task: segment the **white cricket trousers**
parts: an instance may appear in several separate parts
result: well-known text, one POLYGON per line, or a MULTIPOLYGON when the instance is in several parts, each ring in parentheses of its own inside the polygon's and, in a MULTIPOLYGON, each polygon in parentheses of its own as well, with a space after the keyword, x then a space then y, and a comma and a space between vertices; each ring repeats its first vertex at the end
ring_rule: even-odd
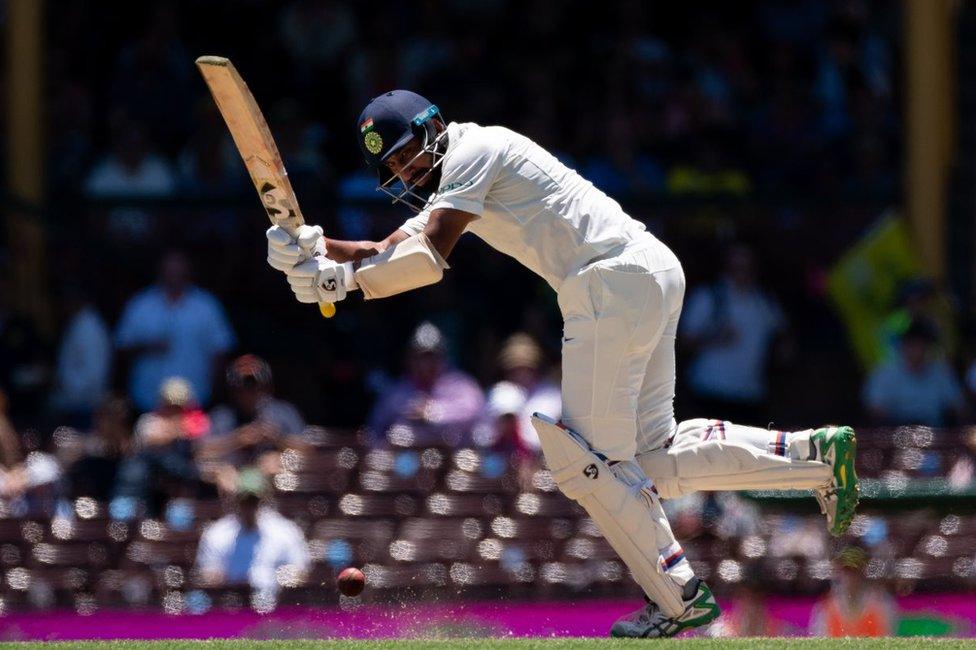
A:
POLYGON ((558 301, 564 320, 562 352, 562 419, 567 426, 581 434, 593 448, 611 460, 633 460, 638 452, 663 447, 676 429, 673 408, 675 385, 675 338, 685 290, 685 278, 678 258, 659 241, 649 235, 645 239, 632 243, 619 255, 589 264, 564 282, 558 293, 558 301))
POLYGON ((562 350, 562 378, 563 422, 585 438, 592 448, 613 461, 636 460, 664 499, 700 490, 797 489, 821 487, 831 480, 829 465, 810 459, 809 431, 785 432, 738 425, 719 420, 694 419, 676 425, 672 403, 675 395, 675 342, 685 289, 685 278, 678 258, 665 246, 650 235, 627 246, 621 254, 586 265, 561 285, 557 299, 565 322, 562 350))

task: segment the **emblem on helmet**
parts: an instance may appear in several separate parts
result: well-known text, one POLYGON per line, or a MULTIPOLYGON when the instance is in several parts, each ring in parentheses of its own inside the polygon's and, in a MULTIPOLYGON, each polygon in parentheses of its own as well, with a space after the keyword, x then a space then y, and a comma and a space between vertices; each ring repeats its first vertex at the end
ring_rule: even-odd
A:
POLYGON ((364 143, 367 150, 374 155, 379 153, 384 145, 380 134, 374 131, 368 131, 364 137, 364 143))

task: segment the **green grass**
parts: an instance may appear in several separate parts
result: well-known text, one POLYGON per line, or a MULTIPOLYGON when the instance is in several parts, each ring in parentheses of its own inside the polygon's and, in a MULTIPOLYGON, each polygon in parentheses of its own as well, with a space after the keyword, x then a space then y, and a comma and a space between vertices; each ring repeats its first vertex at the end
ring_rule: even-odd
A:
POLYGON ((397 639, 368 641, 342 640, 318 641, 268 641, 234 640, 194 641, 183 640, 163 641, 56 642, 0 643, 0 649, 23 650, 32 646, 48 650, 59 648, 83 650, 310 650, 315 649, 388 650, 451 650, 455 649, 544 650, 581 650, 615 648, 635 648, 655 644, 687 650, 714 650, 729 648, 740 648, 752 650, 783 650, 788 649, 811 650, 843 648, 849 650, 933 647, 949 649, 959 648, 976 649, 976 640, 942 640, 915 638, 881 639, 724 639, 619 640, 604 638, 506 639, 464 638, 444 640, 401 640, 397 639))

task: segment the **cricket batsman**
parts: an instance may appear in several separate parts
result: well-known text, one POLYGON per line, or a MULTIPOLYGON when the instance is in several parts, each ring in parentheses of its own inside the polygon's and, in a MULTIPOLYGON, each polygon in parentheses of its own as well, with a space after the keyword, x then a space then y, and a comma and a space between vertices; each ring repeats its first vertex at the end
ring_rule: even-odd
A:
POLYGON ((379 174, 379 189, 417 212, 383 241, 342 241, 324 237, 320 227, 302 226, 294 239, 276 225, 267 231, 269 265, 285 273, 296 298, 303 303, 339 302, 357 288, 371 301, 439 282, 461 234, 471 232, 543 277, 556 292, 564 323, 562 346, 562 422, 537 415, 534 420, 547 464, 560 491, 583 506, 630 570, 647 597, 647 605, 612 625, 613 637, 667 637, 711 622, 720 612, 709 586, 696 577, 663 512, 660 501, 699 490, 812 489, 834 535, 849 527, 858 501, 854 432, 848 426, 784 432, 703 419, 675 423, 675 340, 686 280, 677 256, 616 202, 528 138, 503 127, 445 121, 435 104, 410 91, 395 90, 372 99, 359 116, 356 133, 366 162, 379 174))

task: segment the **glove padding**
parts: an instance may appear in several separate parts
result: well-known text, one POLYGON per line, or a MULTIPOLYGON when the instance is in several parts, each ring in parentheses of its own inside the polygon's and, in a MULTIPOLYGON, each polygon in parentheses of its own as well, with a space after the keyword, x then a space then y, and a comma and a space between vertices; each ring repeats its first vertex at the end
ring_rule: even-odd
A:
POLYGON ((273 268, 286 273, 299 264, 317 255, 325 256, 326 248, 322 228, 318 226, 303 225, 298 228, 294 238, 278 225, 269 228, 266 232, 268 243, 268 264, 273 268))
POLYGON ((320 255, 307 260, 290 269, 286 273, 291 288, 299 302, 308 303, 319 303, 323 302, 334 303, 341 301, 345 298, 349 289, 357 288, 353 272, 352 264, 348 262, 341 264, 320 255))

